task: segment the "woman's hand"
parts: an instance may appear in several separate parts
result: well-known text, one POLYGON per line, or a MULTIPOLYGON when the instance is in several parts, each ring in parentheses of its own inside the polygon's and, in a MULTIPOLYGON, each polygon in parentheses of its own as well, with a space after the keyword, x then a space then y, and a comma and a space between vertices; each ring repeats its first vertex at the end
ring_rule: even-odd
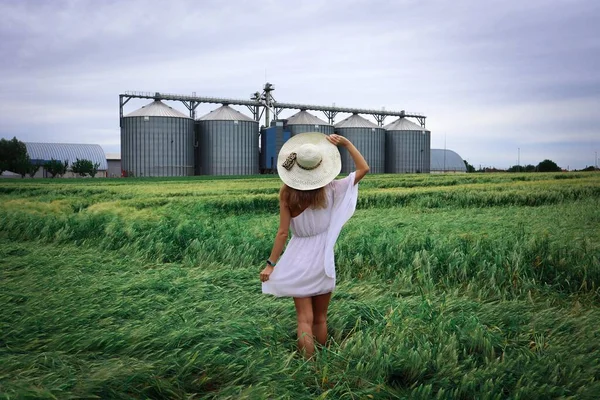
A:
POLYGON ((265 282, 269 280, 269 277, 272 272, 273 272, 274 268, 274 267, 267 265, 260 274, 260 278, 261 282, 265 282))
POLYGON ((337 146, 347 147, 346 146, 351 143, 350 142, 347 138, 344 137, 336 134, 332 134, 327 136, 326 135, 327 140, 331 143, 337 146))
POLYGON ((364 158, 360 153, 356 147, 346 138, 342 136, 335 134, 327 136, 328 141, 333 144, 337 146, 343 146, 348 151, 354 162, 356 169, 355 179, 354 184, 356 184, 368 173, 370 169, 368 164, 364 158))

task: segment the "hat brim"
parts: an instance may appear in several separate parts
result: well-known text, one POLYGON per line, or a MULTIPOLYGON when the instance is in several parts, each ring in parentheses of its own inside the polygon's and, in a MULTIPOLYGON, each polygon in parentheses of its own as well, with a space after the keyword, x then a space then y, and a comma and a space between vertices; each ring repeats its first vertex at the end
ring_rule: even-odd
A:
POLYGON ((335 179, 341 171, 341 158, 338 148, 327 140, 326 135, 318 132, 308 132, 296 135, 292 137, 284 143, 278 156, 277 165, 277 171, 281 180, 289 187, 299 190, 312 190, 317 189, 326 185, 335 179), (295 163, 289 171, 282 166, 290 153, 294 152, 301 146, 308 143, 318 147, 323 157, 320 165, 316 168, 312 170, 304 170, 295 163))

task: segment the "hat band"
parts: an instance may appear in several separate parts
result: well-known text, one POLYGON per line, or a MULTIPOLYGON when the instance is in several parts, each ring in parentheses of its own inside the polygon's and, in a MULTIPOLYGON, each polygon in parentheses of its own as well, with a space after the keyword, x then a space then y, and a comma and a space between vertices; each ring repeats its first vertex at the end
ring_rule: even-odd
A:
POLYGON ((322 162, 322 157, 321 159, 317 164, 311 167, 305 167, 299 164, 297 160, 297 153, 293 152, 288 155, 288 156, 282 165, 285 169, 289 171, 293 166, 295 164, 302 169, 307 170, 311 170, 315 169, 320 166, 322 162))

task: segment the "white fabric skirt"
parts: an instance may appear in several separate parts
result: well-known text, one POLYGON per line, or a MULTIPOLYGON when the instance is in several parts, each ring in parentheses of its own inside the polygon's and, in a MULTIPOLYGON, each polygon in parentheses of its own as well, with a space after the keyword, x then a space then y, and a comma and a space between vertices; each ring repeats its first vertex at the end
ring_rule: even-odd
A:
POLYGON ((271 294, 278 297, 310 297, 331 292, 335 289, 336 278, 327 276, 324 267, 325 251, 327 232, 314 236, 304 237, 294 236, 289 242, 285 251, 271 275, 268 281, 263 283, 262 288, 264 294, 271 294))

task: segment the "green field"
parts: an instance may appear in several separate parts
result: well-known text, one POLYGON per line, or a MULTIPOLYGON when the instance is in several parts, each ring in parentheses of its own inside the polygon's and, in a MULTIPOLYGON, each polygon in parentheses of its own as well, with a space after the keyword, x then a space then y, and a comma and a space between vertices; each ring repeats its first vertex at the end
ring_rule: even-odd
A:
POLYGON ((358 210, 344 229, 336 246, 338 285, 329 310, 330 344, 318 351, 315 361, 305 361, 296 351, 294 302, 262 295, 258 275, 271 249, 278 222, 277 195, 280 183, 276 177, 237 178, 14 180, 0 182, 0 398, 111 398, 253 399, 272 398, 305 399, 385 399, 389 398, 440 399, 597 399, 600 394, 600 173, 396 175, 368 175, 360 185, 358 210))

